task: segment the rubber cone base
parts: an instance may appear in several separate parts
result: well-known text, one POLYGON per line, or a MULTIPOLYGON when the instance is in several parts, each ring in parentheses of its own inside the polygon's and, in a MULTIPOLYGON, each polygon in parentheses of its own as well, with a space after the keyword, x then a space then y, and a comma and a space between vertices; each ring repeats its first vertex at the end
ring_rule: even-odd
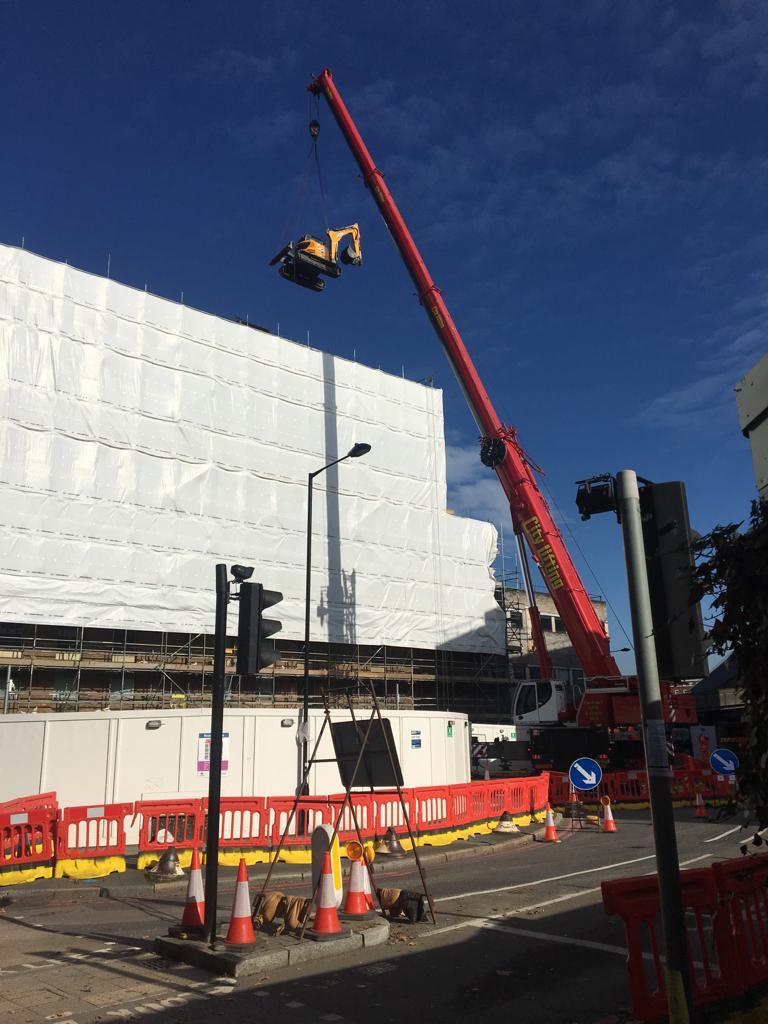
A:
POLYGON ((379 916, 376 912, 370 909, 363 913, 346 913, 338 910, 337 915, 340 921, 347 921, 349 922, 373 920, 379 916))

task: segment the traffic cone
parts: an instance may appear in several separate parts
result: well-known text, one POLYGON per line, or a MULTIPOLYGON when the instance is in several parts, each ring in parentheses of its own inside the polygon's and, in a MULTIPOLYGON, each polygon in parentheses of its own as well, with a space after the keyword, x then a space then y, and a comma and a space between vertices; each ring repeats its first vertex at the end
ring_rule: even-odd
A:
POLYGON ((704 803, 701 791, 696 791, 696 803, 695 818, 707 818, 708 816, 705 804, 704 803))
POLYGON ((345 933, 340 926, 336 906, 336 899, 333 881, 330 853, 326 851, 324 855, 320 879, 316 897, 316 908, 312 927, 305 933, 308 937, 321 941, 325 941, 341 937, 345 933))
POLYGON ((370 879, 370 875, 368 867, 365 867, 363 874, 363 886, 368 909, 373 911, 375 909, 375 905, 371 889, 370 879))
POLYGON ((231 918, 225 942, 230 945, 248 945, 254 943, 256 939, 252 923, 247 871, 245 859, 241 857, 239 865, 231 918))
POLYGON ((549 801, 546 805, 545 830, 544 836, 542 841, 547 842, 558 842, 560 841, 557 833, 555 827, 553 815, 549 801))
POLYGON ((365 879, 367 872, 362 856, 358 859, 352 862, 350 872, 348 888, 341 912, 342 917, 359 919, 364 918, 371 918, 371 914, 365 892, 365 879))
POLYGON ((205 903, 201 868, 197 849, 193 849, 185 903, 181 924, 182 929, 200 929, 204 926, 205 912, 205 903))
POLYGON ((610 803, 610 802, 604 804, 603 823, 602 832, 607 833, 613 833, 617 832, 617 827, 613 815, 610 803))

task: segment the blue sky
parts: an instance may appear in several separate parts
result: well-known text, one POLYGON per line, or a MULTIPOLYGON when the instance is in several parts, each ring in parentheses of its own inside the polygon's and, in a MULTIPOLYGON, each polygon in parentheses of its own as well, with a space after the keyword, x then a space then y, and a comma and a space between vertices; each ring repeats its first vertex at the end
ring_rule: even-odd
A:
POLYGON ((748 443, 739 433, 733 386, 768 348, 768 151, 764 99, 768 76, 768 8, 756 0, 669 2, 433 2, 376 4, 219 2, 62 5, 0 1, 1 156, 0 238, 100 274, 109 255, 114 278, 225 316, 240 316, 311 345, 418 379, 430 377, 445 390, 451 506, 458 512, 508 522, 503 494, 475 459, 476 431, 409 279, 329 112, 321 107, 321 155, 331 223, 361 225, 366 263, 318 296, 283 283, 265 264, 293 233, 323 230, 322 207, 312 179, 302 212, 296 206, 308 149, 309 77, 329 66, 441 289, 502 419, 518 426, 522 443, 547 473, 543 483, 566 520, 566 540, 582 569, 581 547, 599 582, 584 570, 587 587, 608 594, 629 629, 620 533, 610 516, 581 524, 574 509, 575 479, 631 466, 650 479, 685 479, 693 524, 700 530, 745 517, 755 492, 748 443))

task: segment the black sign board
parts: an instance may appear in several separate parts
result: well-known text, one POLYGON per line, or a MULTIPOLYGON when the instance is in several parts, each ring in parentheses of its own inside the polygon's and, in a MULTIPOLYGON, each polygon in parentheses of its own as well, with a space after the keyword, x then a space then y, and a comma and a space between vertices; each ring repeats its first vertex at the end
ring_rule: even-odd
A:
POLYGON ((404 784, 402 773, 392 731, 390 719, 375 719, 371 721, 348 721, 331 723, 331 733, 342 785, 346 789, 350 787, 354 770, 366 733, 370 727, 368 738, 354 781, 354 788, 395 788, 404 784))

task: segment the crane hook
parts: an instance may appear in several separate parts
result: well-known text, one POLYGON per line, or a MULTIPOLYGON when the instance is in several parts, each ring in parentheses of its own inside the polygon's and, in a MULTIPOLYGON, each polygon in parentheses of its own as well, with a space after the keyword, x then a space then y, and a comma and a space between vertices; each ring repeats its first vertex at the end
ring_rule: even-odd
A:
POLYGON ((309 131, 312 138, 315 139, 318 137, 320 129, 320 124, 318 120, 314 119, 309 122, 309 131))

